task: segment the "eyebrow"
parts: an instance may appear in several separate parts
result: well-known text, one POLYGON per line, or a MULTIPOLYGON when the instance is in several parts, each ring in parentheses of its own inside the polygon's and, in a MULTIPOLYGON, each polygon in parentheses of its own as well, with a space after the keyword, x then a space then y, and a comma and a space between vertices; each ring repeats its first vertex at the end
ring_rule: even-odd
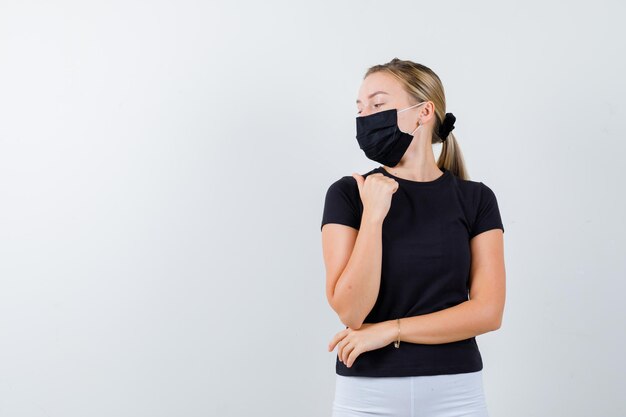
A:
MULTIPOLYGON (((369 99, 378 94, 390 94, 384 91, 376 91, 368 96, 368 100, 369 99)), ((357 99, 356 102, 357 104, 361 103, 361 101, 357 99)))

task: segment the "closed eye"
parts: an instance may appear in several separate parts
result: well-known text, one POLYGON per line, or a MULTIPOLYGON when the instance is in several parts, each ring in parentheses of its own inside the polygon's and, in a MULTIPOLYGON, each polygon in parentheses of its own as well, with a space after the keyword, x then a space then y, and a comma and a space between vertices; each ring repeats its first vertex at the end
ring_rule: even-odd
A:
MULTIPOLYGON (((385 104, 386 103, 378 103, 373 105, 374 108, 378 108, 378 106, 381 106, 385 104)), ((357 114, 360 114, 361 112, 362 111, 358 111, 357 114)))

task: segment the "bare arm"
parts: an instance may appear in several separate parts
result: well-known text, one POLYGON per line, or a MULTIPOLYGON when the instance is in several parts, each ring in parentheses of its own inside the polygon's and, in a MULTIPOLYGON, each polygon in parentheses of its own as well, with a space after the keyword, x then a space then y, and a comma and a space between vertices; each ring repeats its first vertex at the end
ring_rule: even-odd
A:
MULTIPOLYGON (((427 314, 400 319, 400 340, 413 343, 430 344, 438 344, 464 340, 487 332, 497 330, 501 325, 505 301, 505 271, 503 249, 503 234, 501 230, 495 229, 479 234, 471 240, 472 261, 470 275, 470 300, 446 309, 427 314)), ((398 333, 397 320, 390 320, 382 323, 381 331, 385 334, 389 343, 397 339, 398 333)))
POLYGON ((353 329, 359 329, 376 302, 380 287, 382 256, 382 221, 373 218, 364 211, 359 230, 340 224, 325 224, 322 230, 322 240, 324 259, 326 267, 326 295, 330 305, 345 325, 353 329))

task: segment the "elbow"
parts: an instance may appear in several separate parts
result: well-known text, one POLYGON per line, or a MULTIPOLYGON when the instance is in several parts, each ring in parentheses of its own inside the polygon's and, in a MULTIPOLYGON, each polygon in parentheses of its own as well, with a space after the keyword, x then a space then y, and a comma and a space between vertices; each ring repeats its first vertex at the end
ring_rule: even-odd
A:
POLYGON ((501 326, 501 320, 493 320, 490 329, 491 331, 495 331, 499 329, 501 326))
POLYGON ((502 322, 502 311, 498 311, 495 313, 490 314, 489 318, 489 322, 490 324, 489 329, 490 331, 494 331, 498 330, 501 326, 502 322))
POLYGON ((347 311, 336 311, 342 323, 346 326, 354 330, 358 330, 362 325, 364 320, 359 317, 356 317, 352 308, 351 310, 347 311))
POLYGON ((350 317, 344 317, 340 316, 340 318, 343 324, 348 327, 354 330, 359 330, 363 323, 363 320, 356 320, 350 317))
POLYGON ((365 317, 361 316, 351 303, 347 302, 342 302, 333 295, 328 296, 330 306, 335 312, 339 318, 342 323, 346 326, 354 330, 358 330, 362 325, 364 321, 365 317))
POLYGON ((480 307, 478 307, 479 314, 481 318, 482 325, 484 332, 488 332, 498 330, 501 326, 503 314, 503 306, 488 302, 475 300, 480 307))
POLYGON ((358 330, 362 326, 363 322, 363 318, 357 317, 354 313, 354 309, 346 311, 342 311, 336 310, 340 320, 344 325, 354 330, 358 330))

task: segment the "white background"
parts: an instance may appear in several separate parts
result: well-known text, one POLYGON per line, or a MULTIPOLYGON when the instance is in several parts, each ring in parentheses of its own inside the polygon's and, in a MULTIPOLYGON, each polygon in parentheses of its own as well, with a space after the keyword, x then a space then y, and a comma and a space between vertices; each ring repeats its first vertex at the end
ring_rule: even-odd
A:
POLYGON ((502 328, 477 338, 483 356, 485 392, 491 416, 626 416, 625 375, 626 207, 624 193, 625 42, 623 1, 436 2, 394 1, 239 2, 165 1, 0 1, 0 417, 147 416, 330 416, 335 379, 335 353, 325 350, 330 338, 344 327, 325 300, 320 228, 324 192, 335 179, 378 166, 362 154, 355 140, 356 94, 366 68, 398 57, 428 65, 443 79, 449 111, 458 117, 455 130, 472 179, 486 183, 496 192, 505 229, 507 300, 502 328))

